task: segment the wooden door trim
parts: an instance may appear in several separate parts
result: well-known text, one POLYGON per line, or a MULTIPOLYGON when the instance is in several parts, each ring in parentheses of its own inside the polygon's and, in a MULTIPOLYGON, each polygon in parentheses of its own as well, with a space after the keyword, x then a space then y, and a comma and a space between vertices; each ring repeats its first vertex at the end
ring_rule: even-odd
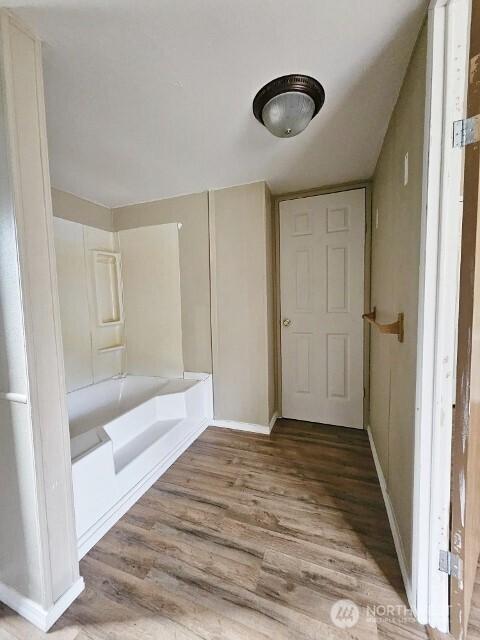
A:
MULTIPOLYGON (((456 407, 452 453, 453 457, 452 492, 452 519, 451 546, 452 552, 460 556, 464 564, 474 562, 480 548, 480 539, 471 553, 466 549, 465 526, 469 517, 468 508, 469 490, 473 471, 478 481, 480 474, 480 460, 472 470, 467 468, 469 451, 472 444, 471 437, 473 424, 480 430, 478 415, 471 416, 472 355, 473 351, 474 310, 476 305, 480 305, 479 290, 475 291, 475 283, 480 277, 480 266, 475 254, 480 248, 480 231, 478 223, 479 198, 480 144, 466 146, 465 153, 464 194, 462 235, 458 337, 457 382, 456 407)), ((472 0, 469 79, 467 106, 467 118, 480 113, 480 0, 472 0)), ((455 638, 465 637, 469 611, 469 603, 465 598, 466 592, 472 585, 466 584, 463 575, 461 579, 451 577, 451 632, 455 638)))

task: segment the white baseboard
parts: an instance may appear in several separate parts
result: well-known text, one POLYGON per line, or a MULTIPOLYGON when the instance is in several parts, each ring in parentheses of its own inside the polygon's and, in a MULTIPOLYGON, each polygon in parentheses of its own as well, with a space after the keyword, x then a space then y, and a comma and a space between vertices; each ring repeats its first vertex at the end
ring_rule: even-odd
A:
POLYGON ((9 607, 44 632, 48 631, 63 613, 85 588, 83 577, 79 577, 71 586, 55 603, 51 608, 47 610, 37 603, 4 584, 0 582, 0 600, 9 607))
POLYGON ((78 539, 78 556, 80 560, 108 531, 160 477, 175 461, 196 439, 207 427, 211 423, 206 419, 196 428, 192 431, 170 452, 138 483, 126 494, 97 522, 78 539))
POLYGON ((245 431, 255 433, 259 433, 267 435, 271 434, 270 433, 270 427, 268 426, 250 423, 240 422, 228 420, 213 420, 211 425, 216 427, 237 430, 245 431))
POLYGON ((270 434, 278 418, 278 413, 275 412, 268 426, 259 424, 228 420, 213 420, 211 425, 217 427, 245 431, 253 433, 258 433, 268 435, 270 434))
POLYGON ((44 630, 47 631, 60 617, 78 596, 84 590, 85 586, 83 577, 79 577, 75 583, 59 598, 51 609, 47 612, 46 627, 44 630))
POLYGON ((407 569, 406 558, 398 524, 392 504, 389 495, 386 481, 383 473, 371 430, 370 426, 366 426, 375 466, 381 489, 390 526, 399 563, 409 605, 412 612, 416 617, 416 604, 414 598, 409 575, 407 569))

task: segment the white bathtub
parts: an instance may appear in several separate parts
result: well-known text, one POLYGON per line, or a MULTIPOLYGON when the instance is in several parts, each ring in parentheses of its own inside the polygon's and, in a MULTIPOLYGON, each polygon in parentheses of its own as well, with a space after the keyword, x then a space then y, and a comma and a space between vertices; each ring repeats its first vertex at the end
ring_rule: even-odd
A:
POLYGON ((83 556, 198 436, 212 419, 212 376, 202 375, 195 379, 167 379, 129 375, 125 377, 112 379, 69 393, 67 397, 70 424, 73 482, 79 557, 83 556))

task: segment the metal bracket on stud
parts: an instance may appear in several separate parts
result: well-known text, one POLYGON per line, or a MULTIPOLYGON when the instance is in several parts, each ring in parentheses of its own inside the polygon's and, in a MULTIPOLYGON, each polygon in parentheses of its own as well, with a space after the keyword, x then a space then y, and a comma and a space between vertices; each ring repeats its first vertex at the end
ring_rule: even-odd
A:
POLYGON ((480 114, 467 119, 454 122, 453 127, 453 147, 463 147, 480 142, 480 114))
POLYGON ((463 564, 462 560, 458 555, 454 554, 449 551, 441 550, 439 558, 439 570, 449 575, 458 579, 458 580, 462 580, 463 572, 463 564))

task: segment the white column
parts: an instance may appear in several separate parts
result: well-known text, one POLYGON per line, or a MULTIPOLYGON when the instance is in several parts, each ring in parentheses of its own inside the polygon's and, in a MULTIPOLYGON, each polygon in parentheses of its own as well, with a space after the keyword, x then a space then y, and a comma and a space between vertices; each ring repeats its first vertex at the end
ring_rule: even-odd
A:
POLYGON ((75 537, 69 437, 52 227, 53 223, 46 132, 40 43, 19 21, 3 9, 0 13, 0 225, 0 593, 0 599, 42 629, 48 629, 83 588, 83 581, 80 577, 75 537))

